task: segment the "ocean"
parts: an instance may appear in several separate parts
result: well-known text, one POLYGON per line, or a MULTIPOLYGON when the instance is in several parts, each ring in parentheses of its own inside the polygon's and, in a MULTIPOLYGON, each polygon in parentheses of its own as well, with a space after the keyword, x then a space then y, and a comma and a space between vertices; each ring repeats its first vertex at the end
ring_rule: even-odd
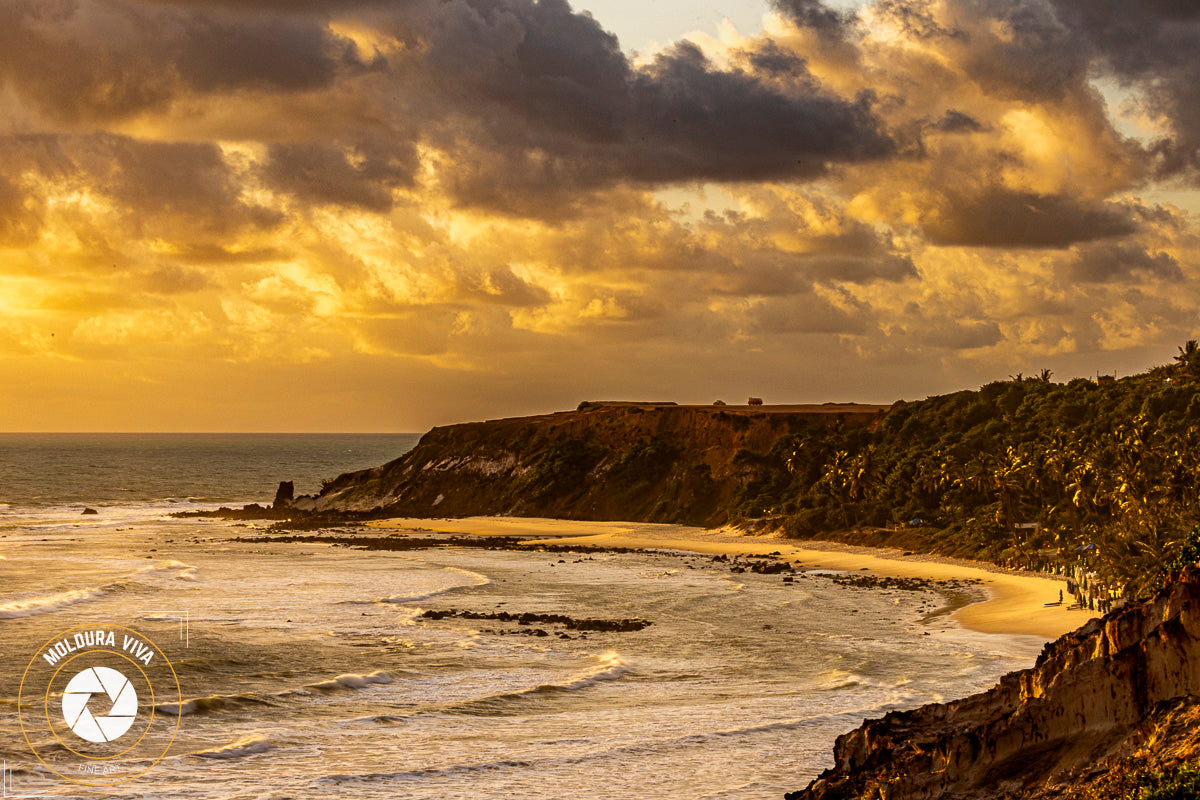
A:
POLYGON ((939 593, 852 588, 814 572, 784 583, 780 575, 731 572, 727 564, 688 553, 548 552, 451 547, 397 551, 357 550, 325 542, 262 541, 266 522, 170 518, 170 512, 272 500, 278 480, 295 480, 298 494, 315 492, 321 479, 391 460, 413 446, 416 435, 0 435, 0 740, 5 796, 172 798, 576 798, 781 798, 831 765, 833 740, 866 718, 973 693, 1034 662, 1041 640, 970 633, 933 613, 947 601, 939 593), (553 620, 647 620, 641 630, 581 630, 553 620), (500 613, 541 615, 532 624, 485 618, 500 613))

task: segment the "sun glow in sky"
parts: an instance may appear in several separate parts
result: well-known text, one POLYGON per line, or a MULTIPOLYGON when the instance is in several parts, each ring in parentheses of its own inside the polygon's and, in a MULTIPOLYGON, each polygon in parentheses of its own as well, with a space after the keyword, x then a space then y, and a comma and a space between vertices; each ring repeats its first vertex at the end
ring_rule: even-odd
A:
POLYGON ((954 0, 592 1, 572 7, 563 0, 2 0, 0 10, 0 430, 417 431, 435 424, 574 407, 580 400, 612 398, 794 402, 910 399, 1050 367, 1058 378, 1138 370, 1167 360, 1200 326, 1200 7, 1175 0, 954 0))

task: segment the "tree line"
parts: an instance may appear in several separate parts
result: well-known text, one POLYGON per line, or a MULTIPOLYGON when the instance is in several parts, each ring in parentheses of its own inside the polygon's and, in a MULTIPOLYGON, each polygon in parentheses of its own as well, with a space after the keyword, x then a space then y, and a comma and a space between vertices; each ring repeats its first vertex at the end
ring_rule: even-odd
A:
POLYGON ((899 402, 874 429, 810 425, 778 439, 767 453, 741 451, 734 457, 742 472, 737 517, 781 526, 788 534, 807 538, 840 530, 841 538, 871 544, 897 543, 902 546, 1032 568, 1084 562, 1128 598, 1149 593, 1196 543, 1200 516, 1200 344, 1188 340, 1171 363, 1122 379, 1102 376, 1056 384, 1047 370, 917 402, 899 402))

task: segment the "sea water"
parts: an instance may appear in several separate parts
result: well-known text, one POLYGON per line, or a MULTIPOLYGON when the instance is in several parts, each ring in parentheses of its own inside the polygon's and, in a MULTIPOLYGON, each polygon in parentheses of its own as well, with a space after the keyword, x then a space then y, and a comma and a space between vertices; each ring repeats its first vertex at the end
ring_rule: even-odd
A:
POLYGON ((168 517, 171 510, 270 500, 279 479, 297 479, 297 492, 315 491, 321 478, 387 461, 413 445, 415 436, 2 436, 0 446, 0 744, 7 795, 72 797, 321 798, 773 798, 802 787, 831 763, 833 739, 872 716, 965 695, 992 685, 1001 674, 1032 664, 1040 640, 972 634, 929 612, 945 602, 936 593, 856 589, 811 574, 786 584, 780 575, 737 573, 705 556, 677 553, 570 553, 456 548, 398 551, 357 550, 331 544, 263 542, 261 523, 168 517), (153 726, 178 726, 166 754, 137 779, 106 789, 65 781, 40 762, 20 728, 16 704, 24 668, 57 633, 80 624, 127 626, 155 642, 174 664, 180 690, 156 698, 153 726), (425 610, 451 610, 651 621, 642 631, 580 633, 558 626, 422 616, 425 610))

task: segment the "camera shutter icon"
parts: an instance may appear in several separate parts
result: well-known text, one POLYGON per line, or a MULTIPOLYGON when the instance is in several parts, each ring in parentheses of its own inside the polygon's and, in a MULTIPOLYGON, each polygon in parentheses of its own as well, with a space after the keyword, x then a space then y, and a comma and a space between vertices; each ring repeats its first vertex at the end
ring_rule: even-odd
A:
MULTIPOLYGON (((138 704, 136 691, 126 676, 114 669, 98 665, 84 670, 72 677, 65 688, 62 700, 63 719, 74 733, 81 738, 94 743, 113 742, 129 730, 137 714, 138 704), (97 716, 92 713, 89 703, 94 695, 104 695, 111 704, 107 714, 97 716)), ((103 703, 102 699, 91 705, 99 708, 103 703)))

